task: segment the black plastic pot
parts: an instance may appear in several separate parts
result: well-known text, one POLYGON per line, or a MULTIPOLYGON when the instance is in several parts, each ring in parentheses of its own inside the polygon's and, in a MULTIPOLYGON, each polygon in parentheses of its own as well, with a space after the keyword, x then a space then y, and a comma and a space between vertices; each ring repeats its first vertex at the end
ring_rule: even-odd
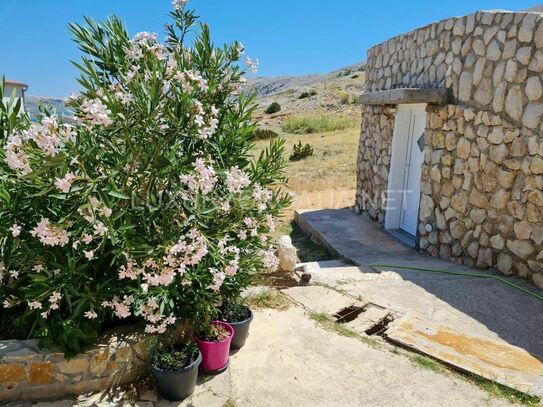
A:
POLYGON ((250 314, 249 318, 245 320, 238 322, 234 322, 226 321, 234 328, 234 336, 233 336, 230 348, 232 350, 236 350, 243 347, 249 334, 249 330, 250 324, 253 318, 253 314, 251 310, 249 310, 250 314))
POLYGON ((157 382, 158 387, 161 393, 167 400, 174 401, 180 401, 188 397, 194 392, 197 380, 199 366, 202 360, 202 355, 200 351, 197 358, 193 363, 178 371, 165 371, 151 365, 151 369, 157 382))

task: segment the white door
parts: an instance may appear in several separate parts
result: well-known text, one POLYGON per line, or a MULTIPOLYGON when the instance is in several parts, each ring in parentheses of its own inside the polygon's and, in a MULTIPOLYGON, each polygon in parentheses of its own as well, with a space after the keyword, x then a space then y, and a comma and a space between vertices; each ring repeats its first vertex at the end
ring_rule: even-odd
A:
POLYGON ((399 227, 413 236, 416 236, 420 197, 421 168, 424 158, 424 133, 426 121, 426 115, 424 107, 409 107, 410 112, 403 117, 409 117, 409 121, 405 120, 404 123, 405 127, 403 132, 407 139, 403 165, 403 178, 401 194, 399 227))

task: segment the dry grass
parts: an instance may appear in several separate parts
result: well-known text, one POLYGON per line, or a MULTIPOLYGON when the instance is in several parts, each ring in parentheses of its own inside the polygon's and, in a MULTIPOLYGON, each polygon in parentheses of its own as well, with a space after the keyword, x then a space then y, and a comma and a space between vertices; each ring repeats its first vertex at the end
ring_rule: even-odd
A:
POLYGON ((282 293, 276 290, 271 289, 263 292, 249 295, 245 299, 245 304, 254 310, 255 309, 270 308, 280 310, 284 310, 289 308, 292 304, 289 298, 282 293))
MULTIPOLYGON (((286 146, 285 159, 289 157, 292 152, 294 144, 300 141, 304 144, 309 143, 314 149, 314 155, 298 162, 289 162, 286 169, 286 175, 289 179, 288 187, 298 195, 309 192, 328 191, 354 191, 356 184, 356 161, 358 148, 359 126, 356 127, 332 132, 300 135, 280 133, 286 140, 286 146)), ((258 152, 266 147, 269 141, 256 141, 258 152)), ((350 200, 351 205, 354 200, 354 195, 350 200)))
MULTIPOLYGON (((292 230, 290 225, 293 219, 293 210, 302 209, 346 208, 353 205, 355 200, 356 184, 356 164, 359 135, 359 127, 357 123, 356 127, 344 130, 314 134, 296 135, 285 133, 276 128, 274 128, 285 140, 285 157, 287 161, 293 149, 293 145, 299 141, 310 144, 314 150, 313 156, 296 162, 287 162, 285 174, 289 180, 287 186, 294 194, 293 206, 285 212, 279 223, 276 235, 291 234, 292 230)), ((269 145, 269 140, 260 140, 255 142, 256 146, 255 153, 256 155, 269 145)))

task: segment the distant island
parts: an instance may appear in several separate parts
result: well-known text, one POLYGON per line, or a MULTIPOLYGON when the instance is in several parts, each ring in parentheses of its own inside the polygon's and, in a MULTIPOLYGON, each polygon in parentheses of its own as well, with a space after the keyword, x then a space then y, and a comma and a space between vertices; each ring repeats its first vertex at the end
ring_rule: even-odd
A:
POLYGON ((45 105, 49 107, 54 108, 58 114, 71 115, 70 111, 64 104, 64 100, 56 98, 42 97, 29 95, 25 95, 25 106, 27 111, 31 117, 36 117, 40 114, 39 107, 41 105, 45 105))

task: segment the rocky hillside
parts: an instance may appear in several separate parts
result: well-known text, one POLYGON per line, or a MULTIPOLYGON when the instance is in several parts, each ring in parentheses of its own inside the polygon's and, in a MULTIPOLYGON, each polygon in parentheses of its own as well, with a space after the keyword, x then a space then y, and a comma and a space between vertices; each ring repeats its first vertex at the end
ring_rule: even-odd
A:
POLYGON ((262 125, 277 125, 285 116, 322 115, 348 116, 357 115, 359 111, 358 98, 363 89, 365 74, 365 67, 363 63, 358 63, 326 74, 314 75, 252 78, 248 80, 247 88, 256 91, 258 107, 256 114, 262 125), (278 113, 269 115, 264 112, 269 105, 274 102, 280 103, 281 109, 278 113))
MULTIPOLYGON (((365 66, 362 62, 333 71, 327 74, 321 74, 298 76, 266 77, 249 78, 247 85, 247 89, 256 91, 258 107, 256 115, 263 125, 275 125, 280 123, 283 117, 291 115, 301 116, 306 115, 322 115, 351 116, 360 112, 357 103, 363 87, 365 74, 365 66), (279 103, 281 108, 280 112, 270 115, 264 113, 265 109, 273 102, 279 103)), ((62 99, 42 97, 27 95, 25 98, 27 110, 34 116, 38 114, 40 104, 44 104, 54 107, 58 113, 69 114, 64 105, 62 99)))

